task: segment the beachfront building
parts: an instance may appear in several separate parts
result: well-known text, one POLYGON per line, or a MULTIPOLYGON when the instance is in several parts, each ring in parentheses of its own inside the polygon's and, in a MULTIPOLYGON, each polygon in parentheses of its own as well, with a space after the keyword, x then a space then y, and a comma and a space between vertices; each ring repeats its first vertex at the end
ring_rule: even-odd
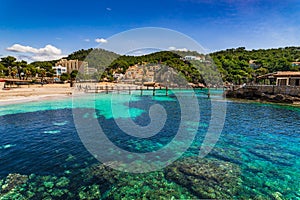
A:
POLYGON ((258 79, 267 79, 271 81, 271 82, 275 82, 277 86, 300 86, 300 72, 298 71, 279 71, 277 72, 271 73, 263 75, 258 77, 258 79))
POLYGON ((78 70, 78 72, 81 67, 85 68, 88 67, 88 62, 85 61, 73 60, 62 59, 58 61, 55 65, 55 66, 59 66, 59 65, 63 67, 66 67, 67 71, 67 73, 71 73, 74 70, 78 70))
POLYGON ((56 77, 60 77, 63 73, 67 73, 67 68, 60 65, 56 66, 53 66, 52 69, 54 70, 55 74, 56 77))

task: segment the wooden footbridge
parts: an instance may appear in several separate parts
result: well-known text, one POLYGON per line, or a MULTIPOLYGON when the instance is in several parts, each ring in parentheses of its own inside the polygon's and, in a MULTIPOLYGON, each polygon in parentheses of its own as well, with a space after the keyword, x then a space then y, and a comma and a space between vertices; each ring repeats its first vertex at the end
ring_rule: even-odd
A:
MULTIPOLYGON (((152 85, 145 85, 141 86, 128 84, 103 85, 91 84, 77 83, 75 86, 78 91, 88 93, 103 93, 107 94, 112 93, 123 94, 127 94, 131 95, 134 91, 135 95, 138 91, 141 96, 145 94, 149 95, 149 91, 152 96, 160 95, 169 96, 170 90, 193 90, 193 88, 189 87, 175 87, 171 89, 167 86, 158 86, 154 84, 152 85)), ((210 97, 210 90, 211 89, 207 88, 206 89, 202 89, 197 91, 197 94, 201 94, 206 95, 209 99, 210 97)))

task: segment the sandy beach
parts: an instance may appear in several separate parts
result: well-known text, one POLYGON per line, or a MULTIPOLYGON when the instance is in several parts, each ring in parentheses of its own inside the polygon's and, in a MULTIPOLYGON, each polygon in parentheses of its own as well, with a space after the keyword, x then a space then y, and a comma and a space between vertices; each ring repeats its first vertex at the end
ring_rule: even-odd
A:
POLYGON ((3 105, 13 104, 20 103, 50 99, 64 98, 71 97, 75 94, 75 90, 80 93, 80 92, 84 92, 84 87, 88 86, 92 88, 98 87, 101 93, 100 87, 103 93, 106 87, 106 85, 110 91, 112 88, 127 89, 127 91, 129 87, 132 89, 141 88, 137 86, 129 84, 118 84, 112 83, 102 82, 97 84, 93 83, 76 83, 82 86, 82 90, 78 91, 77 86, 71 88, 69 83, 65 84, 55 84, 35 85, 22 85, 18 87, 15 87, 3 89, 0 90, 0 106, 3 105))
POLYGON ((24 85, 19 87, 4 89, 6 90, 2 89, 0 91, 0 105, 4 105, 11 104, 27 102, 32 101, 36 101, 45 99, 58 98, 68 97, 72 95, 74 89, 70 87, 70 84, 46 84, 44 85, 29 85, 31 86, 24 85))

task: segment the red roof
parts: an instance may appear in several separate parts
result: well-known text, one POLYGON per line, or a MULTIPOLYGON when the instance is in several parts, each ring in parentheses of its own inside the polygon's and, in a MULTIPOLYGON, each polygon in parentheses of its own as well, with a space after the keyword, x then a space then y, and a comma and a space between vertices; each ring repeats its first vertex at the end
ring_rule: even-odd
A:
POLYGON ((270 73, 263 75, 257 77, 258 79, 265 78, 283 77, 300 77, 300 71, 277 71, 279 72, 270 73))
POLYGON ((294 76, 299 76, 300 78, 300 71, 280 71, 278 72, 277 72, 272 76, 277 77, 283 77, 281 76, 285 77, 294 76))

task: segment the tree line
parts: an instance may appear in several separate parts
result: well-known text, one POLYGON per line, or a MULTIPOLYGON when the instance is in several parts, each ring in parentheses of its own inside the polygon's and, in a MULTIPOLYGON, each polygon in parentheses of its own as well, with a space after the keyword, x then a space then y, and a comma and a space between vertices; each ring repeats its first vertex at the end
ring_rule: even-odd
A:
POLYGON ((291 47, 271 49, 246 50, 245 47, 238 47, 240 48, 229 49, 212 53, 210 55, 214 61, 215 64, 222 75, 223 81, 227 81, 232 83, 239 84, 249 82, 255 82, 257 81, 256 77, 261 75, 278 71, 299 71, 299 66, 295 65, 291 63, 300 60, 300 47, 291 47))
POLYGON ((55 73, 52 67, 56 61, 40 61, 29 63, 28 62, 23 60, 19 61, 14 57, 12 56, 8 56, 6 57, 2 57, 0 60, 0 77, 17 78, 21 80, 29 80, 27 79, 33 80, 37 77, 40 77, 42 81, 45 77, 53 77, 55 73))
MULTIPOLYGON (((246 82, 255 82, 257 76, 277 71, 300 71, 299 65, 292 65, 292 62, 300 61, 300 47, 291 47, 271 49, 246 50, 244 46, 238 48, 228 49, 204 55, 193 51, 182 52, 176 51, 162 51, 140 56, 119 55, 115 53, 101 49, 94 49, 80 50, 72 53, 65 59, 76 59, 89 62, 89 67, 97 68, 98 72, 92 76, 98 80, 114 80, 113 74, 117 73, 124 74, 129 67, 135 65, 155 65, 159 64, 171 67, 184 77, 188 82, 197 83, 202 83, 207 84, 207 81, 215 85, 214 80, 218 80, 220 75, 224 82, 239 84, 246 82), (199 56, 203 61, 197 62, 183 59, 185 55, 199 56)), ((6 77, 17 78, 27 80, 39 77, 43 80, 44 77, 53 77, 55 73, 52 68, 58 60, 46 61, 40 61, 29 63, 23 60, 18 62, 15 57, 7 56, 0 59, 0 77, 6 77)), ((70 74, 64 74, 60 77, 65 80, 70 79, 70 74)))

